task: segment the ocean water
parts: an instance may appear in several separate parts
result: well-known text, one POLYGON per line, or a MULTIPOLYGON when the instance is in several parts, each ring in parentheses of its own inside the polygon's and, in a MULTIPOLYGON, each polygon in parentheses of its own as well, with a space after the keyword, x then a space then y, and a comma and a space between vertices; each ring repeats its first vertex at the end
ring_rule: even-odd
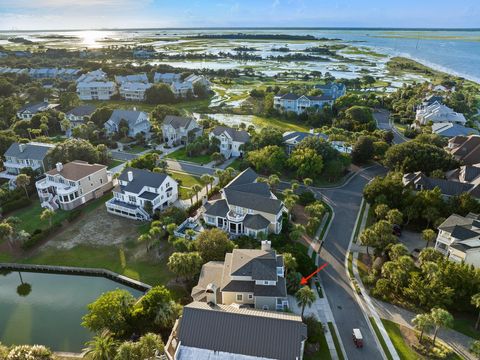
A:
MULTIPOLYGON (((37 36, 57 34, 75 38, 65 40, 66 46, 97 47, 107 46, 117 41, 130 45, 142 43, 142 39, 154 37, 169 39, 193 34, 206 33, 267 33, 303 35, 312 35, 317 37, 334 38, 341 39, 343 42, 357 46, 366 46, 388 55, 409 57, 433 68, 480 82, 480 29, 474 30, 414 30, 382 29, 331 29, 139 29, 117 30, 66 31, 44 32, 0 32, 0 42, 4 44, 9 36, 22 36, 37 41, 48 41, 37 36)), ((161 46, 166 42, 146 43, 161 46)), ((249 43, 248 39, 244 43, 249 43)))

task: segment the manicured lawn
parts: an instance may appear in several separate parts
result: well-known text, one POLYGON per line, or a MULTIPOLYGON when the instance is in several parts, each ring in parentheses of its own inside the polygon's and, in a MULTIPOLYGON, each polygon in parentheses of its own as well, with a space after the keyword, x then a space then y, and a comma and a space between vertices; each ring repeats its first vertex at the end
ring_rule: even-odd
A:
POLYGON ((201 185, 203 188, 204 184, 203 185, 199 178, 185 173, 175 172, 169 172, 170 177, 171 176, 180 183, 179 190, 179 197, 184 200, 190 198, 190 195, 191 187, 196 184, 201 185))
POLYGON ((234 160, 228 167, 230 167, 236 170, 240 170, 240 167, 242 160, 238 158, 234 160))
POLYGON ((152 285, 165 284, 175 276, 167 268, 168 255, 161 262, 144 259, 137 259, 129 250, 122 247, 110 246, 101 246, 97 247, 81 245, 68 250, 61 250, 54 248, 43 248, 37 255, 20 261, 24 263, 79 267, 83 267, 104 268, 143 282, 152 285))
POLYGON ((322 333, 321 338, 319 344, 320 348, 319 351, 314 354, 309 356, 305 355, 304 358, 306 360, 330 360, 332 359, 326 340, 324 333, 323 335, 322 333))
POLYGON ((125 161, 117 160, 111 160, 107 169, 111 169, 118 166, 119 165, 123 164, 124 162, 125 161))
POLYGON ((258 116, 254 116, 253 123, 256 126, 260 128, 273 127, 286 131, 298 131, 307 132, 310 130, 310 126, 299 122, 292 122, 287 120, 275 118, 267 118, 258 116))
POLYGON ((339 360, 344 360, 344 356, 343 355, 338 337, 334 327, 332 323, 330 322, 328 322, 328 326, 332 336, 339 360))
POLYGON ((357 240, 360 230, 362 221, 366 207, 366 201, 362 201, 362 206, 360 210, 359 220, 357 224, 356 225, 353 242, 357 242, 357 240))
MULTIPOLYGON (((39 199, 34 199, 32 204, 29 206, 19 210, 11 213, 9 216, 17 217, 21 220, 20 227, 21 229, 26 231, 31 234, 34 230, 39 229, 43 230, 49 228, 49 222, 40 220, 40 215, 44 209, 40 205, 39 199)), ((68 217, 69 212, 61 210, 57 210, 52 220, 52 224, 56 224, 61 223, 68 217)))
MULTIPOLYGON (((369 319, 378 339, 380 342, 383 350, 388 360, 393 360, 393 358, 386 344, 384 339, 381 335, 380 331, 376 323, 372 317, 369 318, 369 319)), ((394 341, 395 348, 397 348, 397 347, 394 341)), ((402 339, 401 334, 399 334, 402 339)), ((390 332, 389 335, 391 337, 390 332)), ((397 324, 392 323, 395 325, 397 324)), ((393 338, 392 341, 393 343, 393 338)))
POLYGON ((192 157, 188 156, 188 155, 185 150, 185 148, 181 148, 167 155, 166 158, 173 159, 173 160, 186 161, 193 162, 199 164, 206 164, 210 162, 211 162, 211 160, 210 155, 203 155, 192 157))
POLYGON ((474 326, 475 326, 476 317, 475 317, 471 319, 471 320, 463 318, 455 318, 454 320, 453 329, 457 331, 475 339, 480 340, 480 331, 475 330, 474 326))

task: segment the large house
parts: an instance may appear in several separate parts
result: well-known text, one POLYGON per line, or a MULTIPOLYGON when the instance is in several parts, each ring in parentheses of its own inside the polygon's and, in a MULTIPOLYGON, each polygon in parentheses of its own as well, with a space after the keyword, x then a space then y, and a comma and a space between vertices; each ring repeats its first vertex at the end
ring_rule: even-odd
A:
POLYGON ((465 116, 463 114, 455 112, 454 110, 443 104, 436 102, 432 103, 434 104, 419 107, 416 111, 416 121, 421 125, 426 125, 430 123, 444 123, 446 122, 459 124, 463 126, 466 122, 465 116))
POLYGON ((440 123, 434 123, 432 126, 432 133, 436 134, 443 137, 450 138, 457 136, 467 136, 473 134, 479 135, 476 129, 471 128, 458 124, 446 122, 442 122, 440 123))
POLYGON ((417 172, 404 174, 403 179, 404 186, 409 187, 417 191, 426 190, 432 190, 438 187, 444 197, 458 196, 464 193, 468 193, 476 198, 480 198, 480 167, 464 167, 448 172, 446 179, 433 178, 429 177, 422 172, 417 172))
POLYGON ((81 100, 109 100, 116 92, 116 86, 114 82, 108 80, 105 72, 99 69, 80 76, 77 80, 77 94, 81 100))
POLYGON ((480 163, 480 135, 471 135, 469 136, 457 136, 450 139, 446 148, 444 149, 448 152, 458 161, 465 165, 472 165, 480 163))
POLYGON ((300 114, 304 112, 310 108, 322 108, 326 105, 332 106, 334 104, 334 100, 331 96, 325 95, 313 96, 301 95, 297 95, 292 93, 288 93, 284 95, 276 95, 274 98, 274 108, 280 111, 287 112, 294 112, 300 114))
POLYGON ((315 89, 320 90, 321 90, 323 95, 328 96, 335 100, 342 96, 346 95, 346 87, 343 83, 339 83, 331 82, 324 85, 320 85, 320 84, 314 86, 315 89))
POLYGON ((326 141, 328 141, 328 136, 322 133, 314 133, 313 129, 309 132, 305 132, 295 131, 285 132, 283 135, 283 139, 287 154, 290 155, 297 145, 306 138, 311 137, 317 137, 326 141))
POLYGON ((293 314, 240 308, 227 305, 216 305, 212 303, 193 302, 184 307, 182 315, 176 322, 165 347, 166 356, 170 360, 260 360, 302 360, 307 336, 307 327, 302 321, 301 317, 293 314))
POLYGON ((186 77, 184 81, 186 82, 190 82, 193 86, 196 84, 200 84, 206 88, 206 89, 210 89, 211 85, 210 81, 205 77, 206 76, 201 75, 192 74, 187 77, 186 77))
POLYGON ((18 110, 16 115, 19 119, 26 120, 31 120, 35 114, 42 112, 47 111, 51 109, 55 109, 59 105, 57 104, 50 104, 46 98, 43 102, 33 103, 29 103, 25 105, 18 110))
POLYGON ((128 131, 127 135, 134 138, 137 134, 141 133, 145 134, 149 133, 151 126, 149 119, 148 114, 142 111, 130 110, 121 110, 115 109, 109 119, 105 122, 104 126, 106 130, 107 134, 111 134, 119 132, 121 126, 121 122, 124 121, 128 124, 128 131))
POLYGON ((81 105, 72 109, 66 113, 66 117, 70 122, 71 127, 67 131, 67 136, 71 136, 71 129, 79 126, 83 124, 90 119, 92 115, 95 111, 96 107, 92 105, 81 105))
POLYGON ((246 235, 256 237, 261 233, 265 234, 272 233, 279 234, 282 228, 282 216, 286 209, 282 201, 277 199, 265 182, 257 182, 258 175, 252 169, 248 168, 235 178, 221 190, 221 199, 210 201, 204 205, 203 219, 208 225, 217 227, 226 231, 233 236, 246 235))
POLYGON ((118 179, 118 184, 113 190, 114 197, 106 202, 107 212, 136 220, 150 220, 154 210, 162 210, 173 204, 178 198, 178 184, 174 179, 167 175, 162 173, 156 173, 146 170, 133 168, 129 167, 124 170, 118 179))
POLYGON ((46 177, 36 182, 36 186, 38 194, 42 207, 54 210, 60 208, 64 210, 71 210, 83 204, 92 199, 101 197, 104 193, 112 188, 112 176, 107 171, 107 166, 99 164, 90 164, 83 161, 78 160, 64 164, 58 162, 55 168, 45 173, 46 177))
POLYGON ((80 71, 79 69, 55 68, 39 68, 35 69, 33 68, 28 71, 29 76, 35 79, 58 78, 65 80, 74 80, 77 78, 80 71))
POLYGON ((194 94, 194 88, 192 83, 190 82, 182 81, 184 82, 175 82, 171 84, 171 89, 175 96, 178 97, 182 97, 193 96, 194 94))
POLYGON ((222 155, 227 159, 231 157, 239 157, 243 156, 243 146, 250 141, 250 136, 247 131, 243 130, 238 130, 224 126, 217 126, 210 132, 209 137, 210 139, 214 138, 218 139, 219 143, 219 150, 222 155))
POLYGON ((201 136, 203 130, 197 122, 192 118, 167 115, 164 120, 162 126, 162 132, 164 141, 167 146, 174 146, 184 144, 186 144, 190 141, 200 136, 201 136))
POLYGON ((121 84, 119 90, 120 96, 126 100, 137 101, 141 101, 145 100, 145 94, 146 90, 150 88, 153 85, 149 83, 137 82, 125 82, 121 84))
POLYGON ((4 166, 6 170, 6 177, 15 176, 19 174, 23 168, 30 168, 38 173, 42 173, 49 169, 46 159, 49 151, 55 145, 43 143, 31 142, 26 144, 16 143, 11 144, 4 155, 5 159, 4 166))
POLYGON ((449 260, 457 262, 464 262, 472 265, 479 269, 480 265, 480 215, 470 213, 465 217, 455 214, 453 214, 442 223, 438 228, 439 232, 435 244, 435 249, 445 255, 449 260))
POLYGON ((271 243, 266 240, 262 242, 261 250, 245 249, 234 249, 232 253, 227 253, 224 262, 218 261, 212 261, 203 265, 197 286, 192 289, 191 295, 194 301, 212 302, 216 304, 235 305, 260 309, 282 311, 288 309, 289 305, 287 296, 283 257, 271 249, 271 243))
POLYGON ((155 73, 154 76, 154 82, 157 83, 162 82, 160 83, 165 83, 170 85, 176 82, 180 82, 181 80, 181 74, 179 73, 155 73))

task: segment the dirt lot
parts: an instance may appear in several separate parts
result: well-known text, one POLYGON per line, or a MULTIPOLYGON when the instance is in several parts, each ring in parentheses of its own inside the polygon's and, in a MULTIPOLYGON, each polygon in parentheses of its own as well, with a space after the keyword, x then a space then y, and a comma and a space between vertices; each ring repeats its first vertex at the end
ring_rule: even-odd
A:
POLYGON ((84 215, 77 221, 66 226, 64 230, 54 236, 49 242, 45 244, 45 247, 54 247, 60 249, 70 249, 78 245, 100 245, 104 246, 122 244, 136 240, 138 236, 138 229, 142 223, 107 213, 105 206, 99 206, 99 207, 84 215))

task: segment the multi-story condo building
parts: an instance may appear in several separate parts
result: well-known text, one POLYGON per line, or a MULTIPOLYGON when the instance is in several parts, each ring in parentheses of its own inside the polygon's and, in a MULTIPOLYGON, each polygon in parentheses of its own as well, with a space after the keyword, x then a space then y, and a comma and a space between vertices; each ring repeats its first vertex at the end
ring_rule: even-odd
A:
POLYGON ((174 146, 187 144, 189 141, 193 140, 198 137, 202 135, 202 129, 197 122, 193 118, 181 117, 177 116, 167 115, 164 120, 162 126, 162 132, 164 141, 167 146, 174 146))
POLYGON ((90 164, 83 161, 77 160, 65 164, 57 163, 55 168, 45 173, 46 177, 36 182, 36 186, 38 194, 42 207, 56 210, 59 208, 65 210, 71 210, 83 204, 92 199, 101 197, 104 193, 112 188, 112 178, 111 174, 107 172, 107 166, 99 164, 90 164))
POLYGON ((120 96, 126 100, 135 101, 141 101, 145 100, 145 94, 146 90, 150 88, 153 85, 148 83, 134 82, 126 82, 122 83, 119 89, 120 96))
POLYGON ((43 173, 50 168, 46 160, 48 151, 55 146, 51 144, 32 142, 26 144, 16 143, 11 144, 11 145, 4 154, 5 159, 4 166, 6 170, 5 177, 11 178, 19 174, 23 168, 29 168, 38 173, 43 173))
POLYGON ((55 109, 59 105, 57 104, 50 104, 47 98, 43 102, 35 103, 29 103, 20 108, 17 112, 17 117, 22 120, 31 120, 35 114, 42 112, 47 111, 51 109, 55 109))
POLYGON ((224 262, 212 261, 203 265, 197 286, 192 289, 191 296, 196 301, 212 302, 216 304, 230 305, 234 304, 258 309, 282 311, 288 309, 289 305, 287 295, 283 259, 283 255, 277 255, 275 250, 272 250, 270 241, 262 241, 261 250, 245 249, 234 249, 232 253, 227 253, 224 262))
POLYGON ((178 97, 186 97, 189 95, 193 96, 194 95, 194 91, 193 84, 190 82, 183 81, 185 82, 175 82, 171 84, 171 89, 175 96, 178 97))
POLYGON ((154 82, 156 83, 160 82, 165 83, 170 85, 176 82, 180 82, 181 80, 181 74, 179 73, 155 73, 154 76, 154 82))
POLYGON ((89 82, 81 82, 77 83, 77 94, 81 100, 109 100, 116 92, 116 87, 114 82, 108 81, 93 81, 89 82))
POLYGON ((205 88, 209 90, 211 88, 211 84, 209 80, 204 76, 200 75, 192 74, 187 77, 186 77, 184 81, 192 83, 192 85, 194 85, 198 83, 205 87, 205 88))
POLYGON ((142 74, 137 74, 121 76, 119 75, 115 76, 115 81, 120 85, 124 84, 125 83, 142 83, 146 84, 149 82, 146 73, 140 73, 142 74))
POLYGON ((156 173, 146 170, 133 168, 129 167, 124 170, 118 179, 118 184, 113 190, 114 197, 106 203, 107 211, 114 214, 136 220, 150 220, 154 210, 162 210, 172 205, 178 198, 178 184, 174 179, 167 175, 162 173, 156 173))
POLYGON ((480 216, 476 214, 470 213, 465 217, 455 214, 453 214, 442 223, 438 228, 439 232, 435 244, 435 249, 445 255, 449 260, 457 262, 464 262, 480 269, 480 216))
POLYGON ((231 157, 238 157, 243 156, 243 146, 250 141, 250 136, 248 132, 244 130, 238 130, 224 126, 217 126, 210 132, 209 137, 210 139, 214 138, 218 139, 219 143, 219 151, 227 160, 231 157))
POLYGON ((307 328, 299 315, 253 309, 247 309, 226 305, 216 305, 212 303, 192 302, 184 307, 182 315, 176 322, 165 346, 165 353, 168 360, 287 360, 302 360, 307 336, 307 328))
POLYGON ((122 121, 125 121, 128 125, 128 131, 127 135, 131 137, 135 137, 138 133, 148 134, 150 130, 151 126, 148 114, 142 111, 130 110, 121 110, 115 109, 112 113, 111 117, 105 122, 104 126, 106 130, 107 134, 119 133, 122 121))
POLYGON ((277 199, 265 182, 257 182, 258 175, 252 169, 248 168, 235 178, 221 190, 221 199, 210 201, 204 205, 203 218, 208 225, 217 227, 224 230, 233 236, 246 235, 256 237, 261 233, 265 234, 272 233, 279 234, 282 228, 282 221, 283 213, 287 211, 282 201, 277 199))

